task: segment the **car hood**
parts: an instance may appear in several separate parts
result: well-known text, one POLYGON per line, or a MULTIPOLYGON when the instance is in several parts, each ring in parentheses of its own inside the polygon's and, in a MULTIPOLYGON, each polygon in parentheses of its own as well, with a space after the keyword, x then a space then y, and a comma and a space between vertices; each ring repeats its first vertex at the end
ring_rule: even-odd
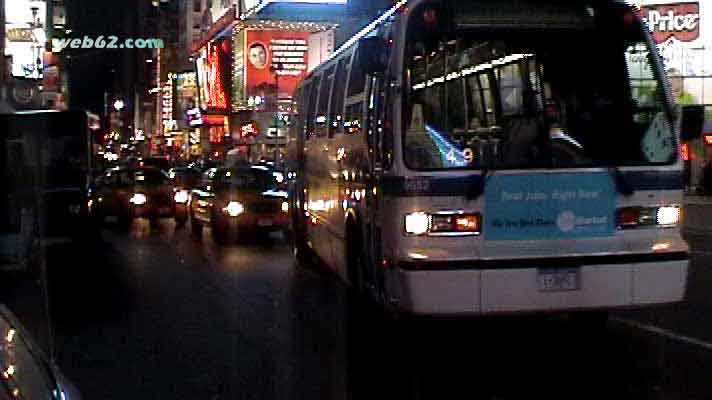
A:
POLYGON ((4 385, 0 385, 0 390, 5 390, 8 398, 19 397, 33 399, 57 399, 74 400, 81 399, 79 392, 40 349, 11 311, 0 303, 0 367, 6 374, 4 385))

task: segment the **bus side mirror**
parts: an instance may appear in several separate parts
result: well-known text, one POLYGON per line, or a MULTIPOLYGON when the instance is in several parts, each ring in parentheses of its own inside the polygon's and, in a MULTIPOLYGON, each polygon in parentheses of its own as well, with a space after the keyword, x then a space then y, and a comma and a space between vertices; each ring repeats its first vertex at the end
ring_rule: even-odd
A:
POLYGON ((698 139, 702 136, 705 120, 705 110, 704 106, 691 105, 681 107, 681 137, 682 141, 688 141, 698 139))
POLYGON ((386 63, 384 59, 385 53, 385 47, 382 37, 368 37, 360 39, 358 49, 359 58, 357 61, 362 67, 365 73, 369 75, 379 75, 385 72, 386 68, 386 63))

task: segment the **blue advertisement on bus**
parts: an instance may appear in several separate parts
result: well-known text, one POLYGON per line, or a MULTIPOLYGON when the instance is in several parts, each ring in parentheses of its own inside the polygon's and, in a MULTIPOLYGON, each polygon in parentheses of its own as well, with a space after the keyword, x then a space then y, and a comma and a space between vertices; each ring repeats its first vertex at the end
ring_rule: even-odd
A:
POLYGON ((533 240, 571 238, 600 237, 613 235, 615 228, 616 191, 611 175, 607 173, 592 173, 561 173, 514 175, 495 175, 490 177, 487 183, 485 193, 484 235, 486 240, 533 240))

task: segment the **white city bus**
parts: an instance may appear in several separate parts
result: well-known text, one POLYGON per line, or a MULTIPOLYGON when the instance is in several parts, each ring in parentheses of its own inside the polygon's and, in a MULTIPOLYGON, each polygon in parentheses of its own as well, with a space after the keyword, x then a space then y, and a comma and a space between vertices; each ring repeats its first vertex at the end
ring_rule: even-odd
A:
POLYGON ((417 0, 401 1, 338 49, 331 58, 308 75, 295 93, 298 115, 292 126, 288 158, 295 179, 291 197, 296 253, 314 253, 343 280, 387 307, 409 313, 431 315, 481 315, 503 313, 614 309, 680 301, 685 293, 689 248, 681 237, 682 165, 679 153, 679 134, 701 117, 696 109, 681 115, 673 106, 658 54, 636 11, 624 3, 611 1, 417 0))

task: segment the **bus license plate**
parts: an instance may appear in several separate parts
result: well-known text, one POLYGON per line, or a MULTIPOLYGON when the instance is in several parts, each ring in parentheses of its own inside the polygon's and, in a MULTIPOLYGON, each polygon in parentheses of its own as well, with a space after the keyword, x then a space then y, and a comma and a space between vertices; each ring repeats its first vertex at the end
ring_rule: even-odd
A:
POLYGON ((572 291, 579 290, 581 282, 580 271, 579 269, 540 269, 538 272, 538 284, 540 292, 551 292, 572 291))
POLYGON ((273 223, 272 219, 259 219, 258 222, 258 226, 263 227, 269 227, 273 225, 273 223))

